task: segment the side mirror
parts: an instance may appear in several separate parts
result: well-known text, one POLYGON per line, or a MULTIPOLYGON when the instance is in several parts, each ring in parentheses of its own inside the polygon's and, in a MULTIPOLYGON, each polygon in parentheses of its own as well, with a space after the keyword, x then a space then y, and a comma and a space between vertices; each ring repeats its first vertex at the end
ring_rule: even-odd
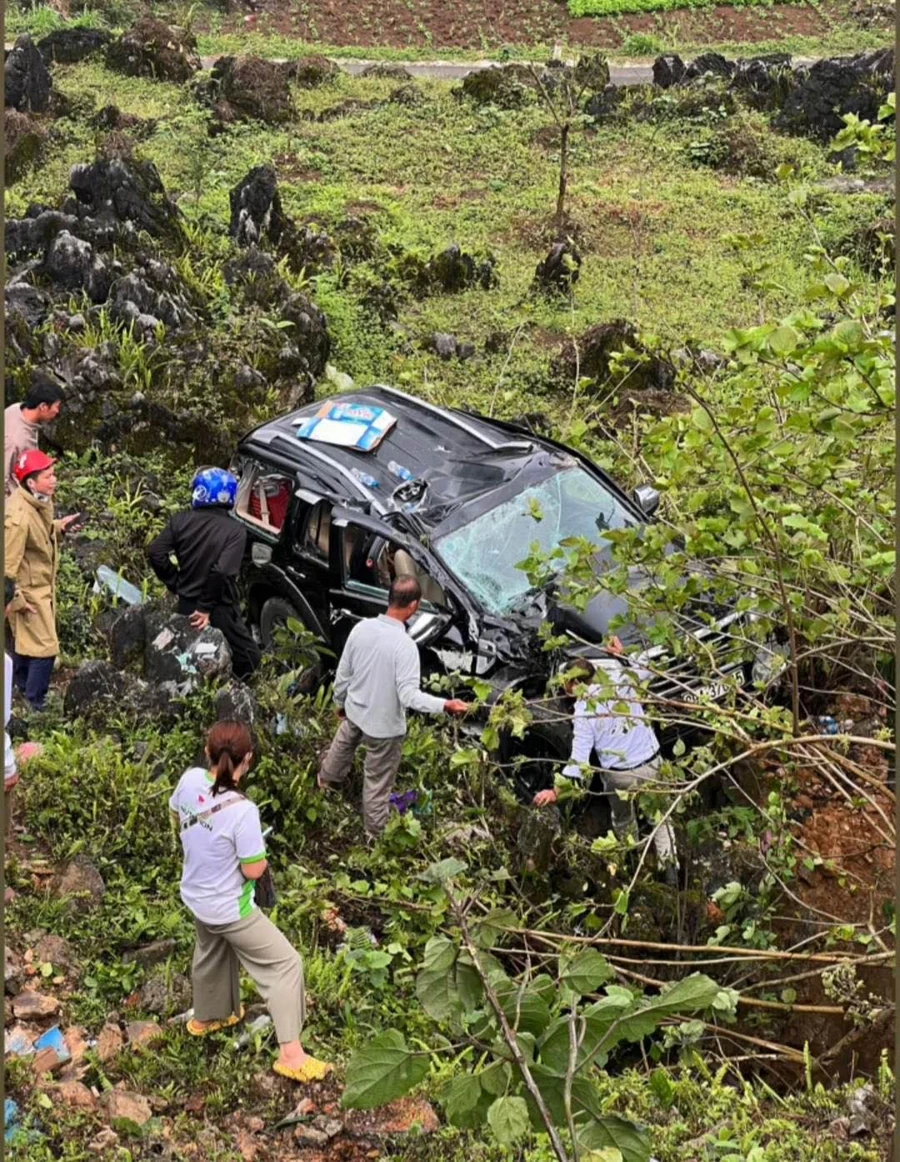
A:
POLYGON ((634 490, 633 495, 634 500, 646 516, 652 516, 659 507, 660 499, 660 492, 651 485, 644 484, 639 486, 634 490))
POLYGON ((261 567, 269 564, 272 559, 272 551, 271 546, 256 542, 252 545, 251 552, 251 558, 254 565, 261 567))

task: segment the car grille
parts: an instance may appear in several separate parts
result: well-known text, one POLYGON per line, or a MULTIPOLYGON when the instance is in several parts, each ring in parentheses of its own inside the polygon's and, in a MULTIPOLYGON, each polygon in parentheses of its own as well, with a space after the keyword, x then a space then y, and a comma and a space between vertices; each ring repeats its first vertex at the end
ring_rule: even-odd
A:
POLYGON ((678 657, 668 656, 663 646, 648 652, 647 659, 648 665, 655 673, 648 686, 649 697, 665 713, 666 703, 674 702, 679 703, 699 701, 708 698, 717 701, 724 697, 736 674, 743 679, 743 667, 747 652, 744 617, 738 613, 716 627, 693 630, 691 636, 698 645, 691 653, 678 657))

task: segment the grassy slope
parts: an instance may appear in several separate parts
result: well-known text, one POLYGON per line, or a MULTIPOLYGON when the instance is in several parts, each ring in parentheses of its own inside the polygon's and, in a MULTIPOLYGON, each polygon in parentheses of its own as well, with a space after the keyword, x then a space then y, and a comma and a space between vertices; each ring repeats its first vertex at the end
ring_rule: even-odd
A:
MULTIPOLYGON (((160 126, 141 151, 153 160, 188 217, 221 235, 228 221, 228 190, 252 165, 279 158, 285 207, 290 214, 331 224, 356 204, 370 203, 383 239, 428 253, 457 240, 467 248, 490 248, 499 258, 501 289, 409 304, 400 320, 413 339, 441 329, 481 344, 491 331, 511 332, 524 323, 557 334, 622 314, 667 339, 715 342, 725 328, 755 320, 760 303, 739 262, 722 247, 726 232, 759 232, 755 260, 767 264, 772 285, 765 306, 774 313, 792 303, 803 282, 802 256, 810 231, 776 185, 725 178, 687 164, 685 148, 709 127, 607 129, 579 142, 573 160, 573 213, 585 235, 585 266, 574 309, 524 300, 535 264, 546 249, 544 231, 556 184, 553 157, 533 141, 547 118, 536 109, 509 115, 462 106, 438 83, 426 84, 427 105, 412 112, 393 106, 328 124, 300 121, 288 130, 238 129, 210 143, 198 114, 179 87, 124 79, 89 63, 59 72, 59 87, 84 105, 78 119, 64 123, 49 164, 7 193, 7 214, 16 215, 29 201, 59 198, 70 166, 91 156, 94 135, 86 124, 87 107, 115 101, 124 111, 158 119, 160 126)), ((110 890, 99 917, 75 922, 31 892, 25 869, 11 869, 24 894, 9 916, 13 935, 41 926, 72 938, 90 972, 68 1004, 71 1015, 95 1029, 141 979, 119 963, 122 948, 170 933, 178 939, 177 968, 187 970, 192 932, 174 891, 178 860, 158 824, 168 780, 192 760, 208 708, 199 704, 177 732, 146 738, 165 778, 147 785, 147 765, 113 740, 44 726, 48 757, 23 786, 28 826, 61 857, 79 848, 101 853, 110 890)), ((380 1027, 400 1022, 411 1036, 424 1032, 400 953, 391 978, 333 955, 318 918, 323 902, 334 901, 355 924, 367 921, 353 897, 367 891, 416 903, 421 889, 414 878, 425 861, 450 852, 435 823, 472 808, 472 793, 448 780, 436 790, 435 814, 407 851, 404 828, 377 860, 358 847, 358 822, 341 802, 322 805, 311 784, 316 754, 331 724, 327 713, 301 711, 304 736, 275 740, 257 779, 258 794, 276 822, 276 864, 283 901, 278 920, 304 949, 311 997, 310 1044, 339 1059, 380 1027)), ((440 400, 496 407, 506 415, 545 406, 564 421, 568 400, 536 397, 532 386, 549 355, 541 333, 525 329, 507 364, 507 352, 449 366, 418 350, 406 355, 386 333, 361 326, 351 292, 332 274, 319 278, 314 295, 329 312, 336 339, 335 363, 359 379, 387 377, 440 400)), ((677 1115, 656 1103, 637 1074, 617 1089, 610 1106, 655 1123, 654 1147, 661 1162, 683 1157, 685 1146, 723 1119, 768 1143, 765 1161, 852 1158, 816 1128, 838 1112, 835 1099, 818 1095, 789 1106, 741 1104, 729 1090, 686 1075, 677 1115)), ((166 1096, 182 1141, 198 1136, 200 1123, 182 1114, 186 1100, 200 1092, 214 1126, 241 1103, 270 1120, 287 1112, 284 1101, 258 1090, 252 1077, 267 1066, 267 1046, 239 1056, 207 1050, 173 1029, 156 1055, 129 1055, 91 1076, 166 1096)), ((405 762, 405 784, 430 786, 442 755, 431 731, 415 727, 405 762)), ((393 84, 342 78, 333 88, 298 95, 300 110, 318 111, 348 97, 386 96, 393 84)), ((87 1131, 79 1120, 40 1110, 58 1153, 27 1156, 77 1158, 87 1131)), ((389 908, 388 936, 417 955, 427 927, 419 914, 389 908)), ((810 178, 827 172, 821 151, 804 142, 774 142, 810 178)), ((871 205, 826 206, 819 223, 828 236, 840 237, 871 205)), ((440 1157, 499 1158, 487 1145, 447 1132, 440 1157)), ((503 846, 481 841, 465 853, 487 873, 503 859, 503 846)), ((226 1135, 200 1146, 204 1158, 229 1157, 226 1135)), ((282 697, 268 691, 268 710, 287 708, 282 697)), ((858 1159, 875 1159, 872 1152, 854 1147, 858 1159)))
MULTIPOLYGON (((808 226, 774 183, 726 177, 689 163, 687 149, 716 125, 697 124, 668 129, 631 123, 625 131, 608 127, 577 139, 572 159, 571 210, 585 259, 574 306, 526 298, 535 266, 549 246, 556 181, 555 154, 534 141, 549 119, 539 107, 510 115, 460 102, 439 82, 423 83, 426 105, 411 110, 395 105, 321 124, 301 120, 285 129, 242 126, 213 141, 206 139, 202 117, 178 87, 113 76, 97 65, 83 64, 60 73, 59 87, 77 101, 97 107, 114 100, 123 111, 161 122, 141 151, 153 160, 187 216, 221 233, 228 223, 228 190, 254 165, 275 160, 287 213, 331 226, 349 209, 372 215, 382 239, 426 255, 456 241, 469 250, 489 249, 498 258, 501 286, 494 292, 432 298, 405 306, 400 320, 414 343, 435 331, 449 331, 480 346, 491 332, 514 332, 522 323, 544 332, 544 342, 517 341, 506 380, 546 362, 553 338, 621 315, 668 342, 714 342, 726 329, 754 319, 759 303, 739 258, 723 242, 728 234, 759 234, 755 260, 768 266, 775 287, 767 306, 785 310, 803 283, 802 253, 810 238, 808 226)), ((333 361, 355 378, 397 376, 441 399, 463 391, 474 402, 493 394, 507 351, 463 365, 441 363, 427 354, 402 358, 387 335, 358 326, 360 321, 334 273, 317 279, 317 299, 330 315, 337 342, 333 361)), ((94 135, 83 119, 57 123, 61 137, 47 165, 7 193, 7 213, 15 217, 32 199, 53 200, 64 187, 69 168, 92 152, 94 135)), ((334 86, 297 94, 300 112, 318 112, 349 98, 386 98, 394 83, 341 76, 334 86)), ((814 178, 829 172, 821 150, 801 140, 770 137, 773 161, 790 160, 799 176, 814 178)), ((854 218, 872 213, 863 201, 830 204, 822 223, 829 234, 840 238, 854 218)))

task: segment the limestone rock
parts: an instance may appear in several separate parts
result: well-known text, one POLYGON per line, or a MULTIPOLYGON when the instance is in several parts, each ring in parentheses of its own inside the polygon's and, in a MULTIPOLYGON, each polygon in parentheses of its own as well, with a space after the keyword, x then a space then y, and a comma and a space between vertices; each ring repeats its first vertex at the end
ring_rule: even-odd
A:
POLYGON ((106 891, 106 887, 100 872, 84 855, 77 855, 66 866, 57 880, 55 886, 57 896, 70 899, 70 906, 76 911, 85 911, 98 907, 106 891))
POLYGON ((44 113, 50 108, 52 79, 42 56, 28 34, 19 37, 6 58, 4 78, 5 86, 5 105, 25 113, 44 113))
POLYGON ((47 138, 47 131, 35 117, 7 107, 4 112, 5 178, 8 184, 14 183, 39 162, 43 155, 47 138))
POLYGON ((145 968, 161 963, 174 954, 176 946, 174 939, 167 938, 150 943, 139 948, 125 952, 122 958, 123 963, 135 963, 145 968))
POLYGON ((579 279, 582 262, 582 255, 570 238, 555 242, 548 254, 537 266, 533 282, 533 288, 544 293, 568 294, 579 279))
POLYGON ((112 39, 112 35, 106 30, 76 27, 56 29, 42 38, 36 46, 46 64, 59 63, 77 63, 104 49, 112 39))
POLYGON ((147 616, 147 643, 145 657, 144 677, 151 684, 160 686, 172 694, 184 695, 199 687, 202 682, 228 678, 231 672, 231 652, 222 632, 210 626, 199 632, 193 629, 188 618, 183 616, 152 613, 147 616))
POLYGON ((182 83, 190 79, 201 67, 195 36, 191 34, 152 18, 138 20, 136 25, 107 47, 107 67, 130 76, 145 76, 153 79, 182 83))
POLYGON ((15 1017, 21 1020, 39 1020, 53 1016, 59 1012, 60 1003, 58 998, 50 994, 31 991, 19 992, 12 1002, 12 1011, 15 1017))
POLYGON ((121 1119, 142 1126, 152 1118, 152 1109, 149 1100, 144 1096, 124 1090, 113 1089, 104 1094, 101 1100, 108 1118, 112 1121, 121 1119))
POLYGON ((95 1112, 97 1108, 97 1101, 90 1089, 80 1081, 61 1081, 49 1092, 52 1100, 73 1109, 83 1110, 89 1112, 95 1112))

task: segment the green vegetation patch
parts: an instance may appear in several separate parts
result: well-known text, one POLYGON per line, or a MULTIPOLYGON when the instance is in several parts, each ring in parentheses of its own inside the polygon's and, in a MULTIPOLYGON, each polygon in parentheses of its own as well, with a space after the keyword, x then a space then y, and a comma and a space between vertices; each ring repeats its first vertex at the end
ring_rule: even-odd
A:
MULTIPOLYGON (((567 0, 568 12, 574 17, 596 16, 603 17, 646 12, 665 12, 677 9, 694 8, 709 8, 715 6, 716 0, 567 0)), ((739 8, 750 7, 771 7, 774 0, 733 0, 728 6, 739 8)))

